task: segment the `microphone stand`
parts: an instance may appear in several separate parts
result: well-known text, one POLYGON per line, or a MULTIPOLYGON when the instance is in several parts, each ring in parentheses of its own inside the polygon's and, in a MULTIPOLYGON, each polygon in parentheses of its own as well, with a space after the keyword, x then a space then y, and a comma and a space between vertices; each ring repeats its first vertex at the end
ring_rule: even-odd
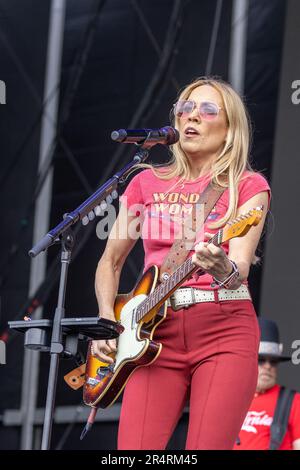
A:
MULTIPOLYGON (((118 185, 125 182, 132 167, 139 163, 145 161, 149 154, 149 150, 142 145, 139 148, 132 161, 99 188, 87 199, 78 207, 70 213, 64 215, 63 220, 55 227, 51 230, 29 251, 29 256, 36 257, 39 253, 58 241, 61 241, 61 270, 59 286, 58 300, 52 325, 52 329, 50 351, 51 356, 45 413, 42 441, 42 450, 46 450, 50 448, 56 389, 60 355, 64 352, 62 324, 65 313, 65 296, 67 283, 68 269, 71 260, 72 250, 75 244, 75 238, 70 227, 80 220, 85 224, 94 218, 93 211, 108 197, 112 199, 116 198, 118 185)), ((112 337, 110 332, 106 336, 102 335, 103 339, 112 337)), ((113 337, 117 337, 119 333, 115 333, 113 337)))
POLYGON ((61 236, 61 270, 59 286, 58 301, 53 321, 50 351, 51 358, 50 360, 50 364, 45 412, 41 450, 48 450, 50 447, 54 409, 58 372, 60 354, 64 353, 64 347, 62 343, 62 332, 61 321, 64 317, 65 313, 65 295, 67 283, 68 270, 71 259, 72 249, 75 244, 75 238, 70 228, 67 228, 61 236))

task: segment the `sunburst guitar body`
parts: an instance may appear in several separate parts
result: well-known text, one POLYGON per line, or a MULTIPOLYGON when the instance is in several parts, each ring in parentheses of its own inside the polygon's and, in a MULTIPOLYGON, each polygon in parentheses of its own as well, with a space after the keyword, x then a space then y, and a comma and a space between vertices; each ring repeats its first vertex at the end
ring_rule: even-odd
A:
POLYGON ((93 406, 98 406, 104 408, 113 404, 120 394, 130 376, 137 367, 148 365, 152 363, 158 356, 161 350, 162 345, 153 341, 153 335, 156 328, 162 321, 165 317, 167 313, 167 308, 166 303, 159 307, 153 308, 143 319, 138 322, 136 318, 137 307, 143 302, 156 287, 158 280, 159 271, 157 267, 153 266, 147 271, 129 294, 119 294, 116 299, 114 308, 116 320, 124 327, 124 331, 120 335, 117 341, 117 353, 111 356, 115 359, 114 364, 104 363, 91 354, 89 345, 86 368, 85 381, 83 393, 84 402, 88 405, 93 406))

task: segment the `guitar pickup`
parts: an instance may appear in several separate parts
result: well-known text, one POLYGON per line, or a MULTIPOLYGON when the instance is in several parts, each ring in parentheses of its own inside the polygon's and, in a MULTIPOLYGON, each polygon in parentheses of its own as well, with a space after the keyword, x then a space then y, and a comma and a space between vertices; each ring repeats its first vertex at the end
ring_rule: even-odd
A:
POLYGON ((132 316, 131 327, 132 331, 135 327, 136 319, 136 308, 134 308, 132 312, 132 316))
POLYGON ((97 379, 98 377, 101 381, 109 372, 113 373, 114 369, 114 364, 107 366, 102 366, 98 368, 97 373, 97 379))

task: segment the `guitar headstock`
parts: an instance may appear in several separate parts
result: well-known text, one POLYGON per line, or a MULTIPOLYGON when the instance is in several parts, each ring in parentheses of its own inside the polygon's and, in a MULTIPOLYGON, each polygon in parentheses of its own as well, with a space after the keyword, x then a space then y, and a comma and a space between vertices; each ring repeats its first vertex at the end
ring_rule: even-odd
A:
POLYGON ((226 224, 223 230, 222 239, 222 243, 231 239, 232 238, 244 236, 249 230, 252 226, 256 226, 260 221, 262 217, 263 211, 263 205, 258 207, 250 210, 246 213, 239 216, 235 219, 226 224))

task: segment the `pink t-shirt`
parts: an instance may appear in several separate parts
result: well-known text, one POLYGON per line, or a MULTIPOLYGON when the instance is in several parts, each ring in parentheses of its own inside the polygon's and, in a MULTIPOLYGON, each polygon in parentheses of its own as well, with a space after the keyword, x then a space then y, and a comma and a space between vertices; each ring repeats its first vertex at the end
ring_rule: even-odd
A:
MULTIPOLYGON (((183 181, 178 177, 168 180, 163 180, 155 176, 151 169, 146 169, 135 176, 130 182, 120 200, 129 209, 130 213, 139 216, 142 224, 141 234, 145 253, 144 264, 144 272, 152 265, 161 266, 173 243, 176 236, 182 239, 182 230, 184 219, 190 214, 193 205, 197 203, 199 196, 209 183, 209 176, 204 176, 192 181, 183 181)), ((239 184, 239 197, 238 206, 242 205, 248 200, 259 192, 266 191, 270 192, 270 188, 265 178, 260 174, 246 171, 239 184)), ((225 190, 212 211, 203 227, 197 234, 195 244, 203 240, 204 232, 215 233, 219 230, 207 228, 209 224, 216 221, 226 214, 228 206, 229 191, 225 190)), ((191 286, 203 289, 211 289, 212 277, 208 274, 200 276, 195 275, 184 282, 183 286, 191 286)), ((229 247, 227 242, 222 246, 227 254, 229 247)), ((188 256, 192 256, 195 250, 191 249, 188 256)))

